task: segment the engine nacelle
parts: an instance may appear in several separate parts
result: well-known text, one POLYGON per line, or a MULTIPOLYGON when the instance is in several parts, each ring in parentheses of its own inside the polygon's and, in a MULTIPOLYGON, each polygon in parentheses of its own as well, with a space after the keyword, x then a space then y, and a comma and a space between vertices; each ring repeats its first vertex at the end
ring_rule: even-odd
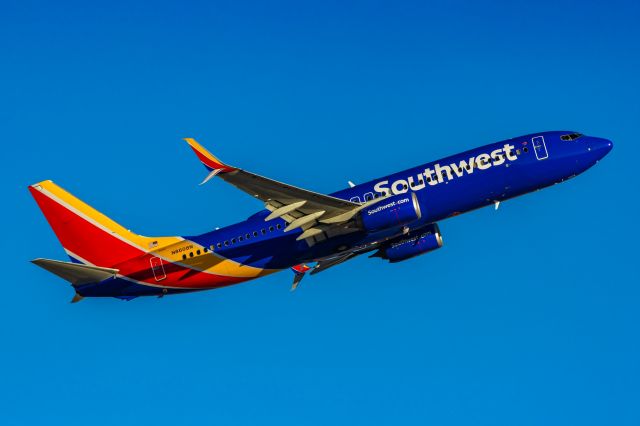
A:
POLYGON ((409 259, 416 256, 435 250, 442 247, 443 243, 439 228, 437 224, 433 224, 418 231, 396 239, 391 241, 388 245, 381 248, 374 256, 389 260, 389 262, 393 263, 409 259))
POLYGON ((360 221, 364 229, 368 231, 377 231, 394 227, 405 225, 420 219, 421 215, 420 206, 415 192, 411 192, 394 196, 373 205, 360 212, 360 221))

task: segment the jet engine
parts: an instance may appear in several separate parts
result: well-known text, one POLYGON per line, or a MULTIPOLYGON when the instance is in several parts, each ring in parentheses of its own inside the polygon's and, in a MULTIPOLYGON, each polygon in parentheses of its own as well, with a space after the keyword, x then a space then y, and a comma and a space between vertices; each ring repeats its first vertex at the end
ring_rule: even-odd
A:
POLYGON ((390 263, 400 262, 437 249, 442 247, 443 243, 439 228, 437 224, 433 224, 409 234, 390 241, 370 257, 378 257, 389 260, 390 263))
POLYGON ((362 228, 368 231, 377 231, 394 227, 405 225, 420 219, 421 215, 420 207, 415 191, 407 194, 402 194, 394 196, 376 203, 361 211, 360 216, 360 221, 362 228))

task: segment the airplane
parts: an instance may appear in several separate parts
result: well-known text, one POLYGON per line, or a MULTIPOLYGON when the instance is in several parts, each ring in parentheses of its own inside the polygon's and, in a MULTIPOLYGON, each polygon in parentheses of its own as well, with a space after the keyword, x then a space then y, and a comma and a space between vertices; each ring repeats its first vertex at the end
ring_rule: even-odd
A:
POLYGON ((34 258, 34 264, 70 282, 75 291, 72 303, 86 297, 113 297, 127 301, 140 296, 161 296, 224 287, 289 269, 293 271, 292 290, 296 289, 304 276, 316 274, 353 258, 367 253, 392 263, 399 262, 439 249, 443 243, 438 221, 493 204, 496 210, 503 201, 565 181, 587 170, 613 149, 611 140, 589 136, 573 131, 550 131, 522 136, 487 145, 356 185, 350 182, 348 188, 327 195, 280 182, 224 163, 192 138, 185 139, 207 171, 203 184, 217 177, 263 202, 264 208, 243 221, 199 235, 187 236, 146 237, 132 232, 83 202, 49 180, 30 185, 29 189, 71 261, 34 258))

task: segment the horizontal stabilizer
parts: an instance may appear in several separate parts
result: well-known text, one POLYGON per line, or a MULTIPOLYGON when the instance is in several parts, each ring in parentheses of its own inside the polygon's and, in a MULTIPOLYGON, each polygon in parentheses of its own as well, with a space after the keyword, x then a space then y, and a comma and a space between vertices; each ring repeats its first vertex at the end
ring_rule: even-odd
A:
POLYGON ((96 283, 115 276, 118 272, 118 269, 105 268, 75 263, 39 258, 32 260, 32 263, 70 282, 73 286, 91 283, 96 283))

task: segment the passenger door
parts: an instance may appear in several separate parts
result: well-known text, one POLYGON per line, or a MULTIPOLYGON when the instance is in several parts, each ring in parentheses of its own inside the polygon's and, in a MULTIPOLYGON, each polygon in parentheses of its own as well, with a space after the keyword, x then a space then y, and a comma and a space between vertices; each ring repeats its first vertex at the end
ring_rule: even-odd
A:
POLYGON ((548 158, 548 153, 545 142, 543 136, 537 136, 532 139, 532 143, 536 157, 539 160, 543 160, 548 158))

